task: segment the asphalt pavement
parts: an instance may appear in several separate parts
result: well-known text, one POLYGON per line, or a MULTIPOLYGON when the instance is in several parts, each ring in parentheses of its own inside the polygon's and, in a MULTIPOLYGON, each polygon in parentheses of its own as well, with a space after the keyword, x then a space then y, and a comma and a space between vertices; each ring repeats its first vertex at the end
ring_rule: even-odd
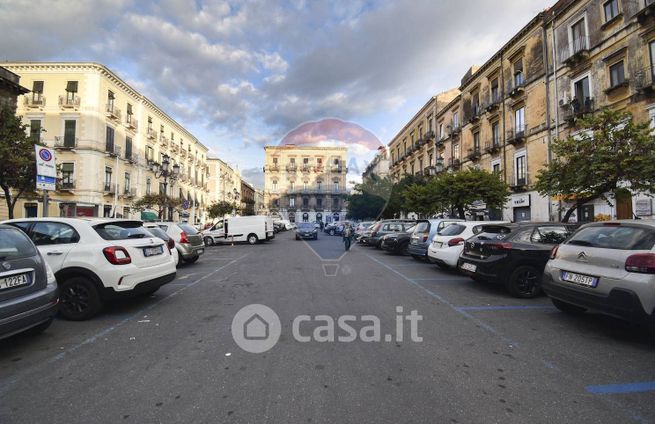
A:
POLYGON ((197 263, 179 268, 177 279, 151 296, 109 305, 101 316, 87 322, 56 321, 42 336, 18 336, 0 342, 0 423, 464 423, 542 423, 565 422, 604 423, 655 422, 655 347, 642 328, 598 315, 571 317, 556 311, 546 297, 531 300, 513 299, 501 288, 479 283, 433 265, 359 246, 344 255, 341 238, 321 234, 318 241, 296 241, 290 231, 265 244, 210 247, 197 263), (278 342, 265 353, 249 353, 240 348, 231 335, 234 314, 249 304, 267 305, 280 317, 281 333, 278 342), (347 332, 336 330, 335 341, 324 341, 326 316, 338 323, 341 316, 355 316, 356 341, 338 341, 347 332), (362 340, 365 327, 375 321, 376 316, 380 324, 380 342, 362 340), (411 310, 420 315, 416 337, 412 337, 408 318, 411 310), (309 316, 297 330, 310 341, 294 338, 294 323, 301 314, 309 316), (401 341, 396 326, 403 321, 401 341))

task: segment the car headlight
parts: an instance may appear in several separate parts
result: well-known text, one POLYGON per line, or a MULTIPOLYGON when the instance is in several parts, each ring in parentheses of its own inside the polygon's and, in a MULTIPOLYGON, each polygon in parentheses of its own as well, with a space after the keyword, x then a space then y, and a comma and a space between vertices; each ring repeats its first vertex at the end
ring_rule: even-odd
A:
POLYGON ((48 284, 55 283, 56 283, 56 278, 52 269, 47 262, 44 261, 46 269, 47 282, 48 284))

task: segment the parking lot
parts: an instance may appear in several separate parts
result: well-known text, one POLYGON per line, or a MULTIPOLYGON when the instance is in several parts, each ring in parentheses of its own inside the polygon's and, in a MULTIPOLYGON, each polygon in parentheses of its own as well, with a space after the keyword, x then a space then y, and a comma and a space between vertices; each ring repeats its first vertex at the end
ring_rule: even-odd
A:
POLYGON ((344 256, 340 238, 320 234, 318 241, 295 241, 293 232, 284 232, 267 244, 210 247, 197 263, 180 267, 177 278, 151 296, 113 304, 94 320, 79 322, 56 321, 42 336, 17 336, 0 342, 0 423, 54 422, 219 422, 404 423, 463 422, 655 422, 655 346, 643 328, 599 315, 568 316, 556 310, 546 297, 528 300, 512 298, 505 291, 406 257, 393 256, 372 248, 356 246, 344 256), (402 340, 371 342, 298 342, 292 335, 292 322, 297 315, 359 316, 376 315, 383 329, 395 328, 399 306, 405 313, 415 309, 422 317, 418 327, 422 341, 402 340), (278 314, 283 327, 279 341, 270 351, 257 355, 243 351, 234 343, 230 328, 235 313, 245 305, 256 303, 268 306, 278 314), (336 268, 336 276, 329 276, 324 265, 336 268))

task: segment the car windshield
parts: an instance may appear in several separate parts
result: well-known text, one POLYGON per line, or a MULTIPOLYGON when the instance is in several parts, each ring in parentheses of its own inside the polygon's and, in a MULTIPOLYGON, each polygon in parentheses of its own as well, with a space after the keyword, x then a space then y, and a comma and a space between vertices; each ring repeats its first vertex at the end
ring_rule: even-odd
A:
POLYGON ((7 260, 37 255, 32 243, 28 237, 21 230, 9 228, 0 228, 0 260, 7 260))
POLYGON ((170 237, 169 237, 165 231, 158 227, 146 227, 146 230, 154 236, 163 240, 168 241, 170 237))
POLYGON ((651 250, 655 245, 655 230, 639 227, 621 225, 619 226, 595 226, 582 228, 571 237, 567 244, 600 248, 624 250, 651 250))
POLYGON ((95 231, 105 240, 117 240, 134 239, 151 237, 152 236, 142 225, 141 221, 119 221, 115 222, 111 222, 100 224, 94 226, 95 231))
POLYGON ((300 223, 299 225, 298 223, 297 229, 300 230, 304 231, 313 230, 315 229, 315 225, 312 223, 300 223))
POLYGON ((422 232, 426 232, 429 231, 430 227, 430 223, 427 221, 423 221, 416 224, 415 229, 414 231, 418 233, 422 232))

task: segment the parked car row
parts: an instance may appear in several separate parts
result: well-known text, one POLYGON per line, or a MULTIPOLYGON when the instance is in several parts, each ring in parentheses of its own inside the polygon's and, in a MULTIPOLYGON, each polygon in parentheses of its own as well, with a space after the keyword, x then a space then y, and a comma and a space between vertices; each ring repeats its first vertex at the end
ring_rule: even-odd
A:
POLYGON ((412 255, 416 260, 424 258, 444 268, 453 268, 479 282, 503 285, 514 297, 533 298, 544 293, 550 297, 555 307, 568 314, 579 314, 592 311, 646 324, 655 336, 655 220, 628 220, 592 223, 583 225, 547 222, 542 223, 534 222, 512 223, 500 221, 488 222, 440 219, 436 220, 417 220, 413 226, 411 222, 399 220, 382 220, 363 230, 358 240, 362 244, 383 248, 391 253, 412 255))
POLYGON ((24 331, 40 332, 48 327, 56 313, 69 320, 85 320, 96 316, 108 301, 152 293, 176 278, 176 267, 180 261, 195 262, 204 252, 202 237, 194 227, 186 223, 162 222, 144 224, 140 221, 127 219, 28 218, 4 221, 0 227, 0 339, 24 331))

